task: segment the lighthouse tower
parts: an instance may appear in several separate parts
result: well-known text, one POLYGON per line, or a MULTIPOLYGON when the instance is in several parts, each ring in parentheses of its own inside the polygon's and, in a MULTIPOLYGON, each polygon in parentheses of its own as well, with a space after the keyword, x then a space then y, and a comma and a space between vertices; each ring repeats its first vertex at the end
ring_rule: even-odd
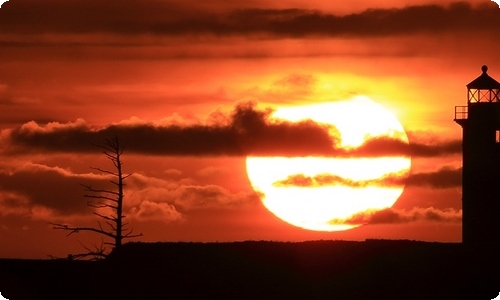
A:
POLYGON ((500 83, 488 75, 488 66, 481 66, 482 74, 467 85, 467 106, 455 106, 455 121, 463 128, 463 144, 462 197, 463 219, 462 240, 465 246, 490 248, 500 243, 500 83))

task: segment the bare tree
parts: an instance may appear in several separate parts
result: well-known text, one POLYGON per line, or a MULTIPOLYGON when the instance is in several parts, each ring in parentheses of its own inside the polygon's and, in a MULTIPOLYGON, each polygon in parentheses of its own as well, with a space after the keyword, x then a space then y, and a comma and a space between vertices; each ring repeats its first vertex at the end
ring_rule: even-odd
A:
POLYGON ((102 153, 113 163, 114 171, 93 167, 91 168, 114 177, 110 182, 117 188, 113 190, 95 188, 89 185, 82 184, 85 192, 84 197, 89 198, 87 205, 95 209, 92 213, 102 219, 106 224, 107 229, 104 228, 102 222, 98 221, 98 227, 76 227, 66 224, 56 223, 52 223, 53 229, 69 231, 68 236, 81 231, 88 231, 97 233, 113 240, 112 242, 105 242, 102 240, 101 245, 93 245, 93 249, 82 245, 88 252, 70 256, 67 258, 74 258, 93 257, 94 259, 107 257, 106 249, 104 245, 110 245, 117 249, 121 247, 124 239, 142 236, 142 233, 138 234, 133 234, 133 229, 127 229, 128 223, 122 220, 126 217, 123 214, 123 205, 125 180, 133 174, 124 174, 122 170, 122 162, 121 158, 123 151, 123 147, 121 146, 117 137, 114 138, 106 140, 104 145, 97 146, 103 149, 102 153), (102 210, 112 211, 109 213, 101 213, 102 210))

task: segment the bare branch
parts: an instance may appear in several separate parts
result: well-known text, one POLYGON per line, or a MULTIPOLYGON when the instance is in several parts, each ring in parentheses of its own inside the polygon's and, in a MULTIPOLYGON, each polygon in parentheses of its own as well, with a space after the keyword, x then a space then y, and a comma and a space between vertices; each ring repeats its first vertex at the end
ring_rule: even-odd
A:
POLYGON ((124 235, 123 238, 131 238, 143 236, 143 234, 141 233, 139 234, 134 234, 136 235, 128 234, 124 235))
MULTIPOLYGON (((112 200, 116 201, 116 198, 113 198, 109 196, 98 195, 88 194, 84 194, 84 196, 90 198, 103 199, 112 200)), ((95 193, 103 193, 112 194, 118 197, 119 195, 119 194, 112 192, 107 191, 105 190, 97 191, 93 191, 87 190, 87 191, 95 193)))
POLYGON ((98 171, 99 171, 103 173, 109 174, 114 176, 118 176, 118 174, 114 172, 99 168, 93 167, 90 168, 98 171))
POLYGON ((64 224, 61 224, 49 223, 53 225, 53 229, 70 231, 70 233, 66 236, 68 236, 74 233, 78 233, 81 231, 90 231, 102 234, 112 238, 114 238, 113 234, 103 230, 94 228, 92 227, 72 227, 68 225, 64 224))
POLYGON ((108 200, 113 202, 117 202, 119 200, 111 198, 106 196, 102 196, 90 195, 85 194, 84 197, 88 198, 99 199, 108 200))
POLYGON ((116 232, 116 228, 111 222, 107 221, 106 222, 111 229, 116 232))
POLYGON ((96 212, 92 212, 93 214, 98 216, 109 221, 111 221, 116 222, 116 218, 114 217, 106 216, 96 212))
POLYGON ((113 191, 102 189, 95 189, 93 188, 89 185, 85 185, 81 184, 84 188, 85 186, 85 191, 97 193, 104 193, 118 195, 118 193, 113 191))
POLYGON ((83 257, 92 256, 94 260, 98 260, 106 257, 109 256, 105 253, 106 249, 104 246, 104 242, 101 238, 101 244, 102 245, 98 246, 95 244, 91 245, 95 248, 93 250, 86 246, 82 243, 78 241, 83 248, 89 252, 86 253, 74 254, 70 256, 74 259, 83 258, 83 257))
POLYGON ((98 220, 97 224, 98 223, 100 230, 105 231, 102 226, 100 222, 98 220))

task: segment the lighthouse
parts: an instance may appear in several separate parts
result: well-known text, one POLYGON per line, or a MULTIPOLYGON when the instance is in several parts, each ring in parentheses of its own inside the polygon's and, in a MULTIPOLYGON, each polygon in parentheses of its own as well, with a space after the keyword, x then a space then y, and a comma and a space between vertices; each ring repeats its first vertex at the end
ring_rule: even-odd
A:
POLYGON ((475 248, 490 248, 499 244, 500 238, 500 83, 488 75, 488 66, 481 66, 482 74, 467 85, 467 106, 456 106, 454 121, 462 127, 462 146, 463 150, 462 173, 462 207, 463 211, 462 240, 463 244, 475 248))

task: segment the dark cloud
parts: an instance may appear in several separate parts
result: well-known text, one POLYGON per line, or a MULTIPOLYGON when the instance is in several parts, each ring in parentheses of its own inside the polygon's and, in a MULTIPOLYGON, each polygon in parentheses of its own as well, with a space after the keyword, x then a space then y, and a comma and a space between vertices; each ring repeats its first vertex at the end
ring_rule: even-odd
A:
POLYGON ((67 124, 51 123, 46 126, 40 126, 33 121, 13 130, 10 134, 10 139, 14 146, 22 146, 13 151, 33 150, 64 151, 96 151, 100 149, 92 145, 98 144, 110 137, 117 136, 128 151, 152 154, 175 155, 246 155, 250 154, 259 155, 319 155, 331 152, 333 145, 339 143, 328 133, 334 130, 331 126, 305 121, 294 123, 282 121, 273 121, 269 119, 270 110, 258 110, 253 103, 241 103, 235 109, 228 121, 224 118, 218 117, 220 123, 209 125, 169 125, 161 126, 150 124, 125 124, 113 125, 99 129, 93 129, 82 120, 67 124))
MULTIPOLYGON (((98 189, 113 189, 109 182, 112 178, 105 174, 96 174, 92 173, 76 174, 67 169, 28 163, 22 166, 4 167, 0 174, 0 216, 13 214, 30 216, 35 219, 53 220, 67 216, 91 216, 91 209, 87 204, 89 199, 84 197, 84 188, 82 184, 91 186, 98 189)), ((259 195, 252 191, 231 192, 222 187, 215 185, 198 185, 187 180, 178 180, 174 181, 134 174, 126 181, 124 208, 125 213, 134 219, 163 221, 168 222, 182 219, 183 213, 190 210, 236 208, 259 202, 259 195)))
MULTIPOLYGON (((385 182, 381 179, 369 180, 362 180, 358 181, 331 174, 320 174, 312 177, 301 174, 289 175, 286 179, 272 183, 275 187, 288 187, 292 186, 297 187, 311 187, 334 186, 345 186, 359 188, 370 186, 386 186, 385 182)), ((390 177, 396 179, 388 185, 393 186, 403 184, 403 180, 399 176, 393 175, 390 177)))
POLYGON ((423 187, 430 187, 434 189, 441 189, 461 187, 462 183, 462 168, 456 168, 445 167, 433 172, 427 172, 410 174, 407 178, 403 179, 396 177, 388 177, 383 179, 383 183, 387 184, 396 183, 402 182, 408 186, 423 187))
POLYGON ((461 141, 448 141, 431 144, 420 143, 416 141, 409 143, 388 137, 379 137, 368 140, 358 148, 348 149, 340 148, 340 135, 336 129, 330 125, 316 123, 310 120, 291 122, 270 118, 271 109, 258 109, 253 102, 239 103, 230 115, 216 113, 212 116, 210 124, 155 124, 142 122, 137 120, 126 123, 116 124, 101 128, 94 128, 81 119, 75 122, 63 124, 55 122, 42 126, 32 121, 12 130, 6 131, 4 139, 4 152, 12 154, 18 153, 47 151, 56 152, 88 152, 100 150, 95 145, 101 144, 104 140, 117 136, 128 151, 139 153, 158 155, 197 156, 243 156, 247 155, 266 156, 315 156, 348 157, 413 156, 431 157, 457 154, 461 153, 461 141))
POLYGON ((13 192, 0 191, 0 216, 15 215, 23 215, 25 216, 31 213, 30 201, 26 196, 13 192))
POLYGON ((407 172, 393 173, 387 174, 377 179, 367 180, 362 180, 358 181, 331 174, 321 174, 314 176, 307 176, 303 174, 295 174, 289 176, 285 179, 276 182, 272 184, 277 187, 316 187, 338 185, 360 188, 370 186, 403 186, 401 185, 420 187, 429 187, 435 189, 442 189, 460 187, 462 183, 462 168, 456 169, 445 167, 433 172, 428 172, 407 174, 407 172))
POLYGON ((416 207, 410 210, 399 210, 391 208, 375 211, 369 211, 353 215, 349 218, 344 220, 336 219, 330 221, 331 224, 357 224, 355 225, 364 224, 400 224, 414 222, 436 222, 457 223, 461 223, 462 219, 462 210, 456 210, 452 208, 444 209, 437 209, 433 207, 423 208, 416 207))
POLYGON ((214 209, 219 209, 240 207, 252 203, 258 203, 260 199, 258 194, 254 192, 246 192, 232 193, 219 186, 213 185, 207 185, 205 186, 180 186, 178 192, 179 197, 175 201, 176 205, 185 210, 214 209))
POLYGON ((255 192, 250 190, 246 191, 232 192, 220 186, 212 184, 206 185, 200 185, 188 179, 172 181, 153 177, 149 177, 139 174, 134 174, 129 180, 127 187, 127 201, 126 206, 131 207, 130 212, 138 217, 143 217, 150 216, 151 218, 158 219, 164 214, 163 220, 166 221, 180 219, 182 214, 192 210, 215 209, 232 209, 254 204, 260 201, 259 195, 255 192))
POLYGON ((381 136, 369 139, 361 146, 346 153, 346 155, 369 157, 374 156, 386 156, 403 155, 408 156, 431 157, 448 155, 459 154, 462 152, 462 141, 458 140, 440 141, 439 142, 427 143, 420 141, 416 138, 408 144, 404 141, 381 136))
MULTIPOLYGON (((16 195, 16 199, 23 199, 22 204, 26 209, 31 210, 37 207, 43 207, 54 211, 60 214, 76 214, 89 212, 86 199, 83 196, 83 188, 80 184, 85 184, 95 186, 106 184, 109 178, 103 176, 88 174, 74 175, 70 171, 56 167, 49 167, 37 164, 28 164, 11 170, 7 168, 0 171, 0 190, 11 195, 16 195)), ((8 208, 12 208, 20 205, 4 198, 2 205, 8 208)))
POLYGON ((457 2, 448 6, 432 5, 410 6, 397 9, 369 9, 362 12, 346 15, 337 15, 325 12, 292 8, 288 9, 243 9, 228 12, 184 5, 178 1, 157 1, 147 0, 121 1, 95 1, 75 0, 71 1, 51 0, 42 1, 30 0, 16 0, 4 5, 0 13, 0 27, 6 32, 28 34, 45 34, 49 33, 68 34, 106 33, 123 35, 146 34, 176 36, 188 34, 224 36, 233 35, 267 35, 280 37, 329 36, 349 35, 358 36, 379 36, 420 32, 433 33, 443 31, 498 31, 500 26, 497 21, 499 14, 497 5, 486 2, 482 5, 474 7, 465 2, 457 2))

